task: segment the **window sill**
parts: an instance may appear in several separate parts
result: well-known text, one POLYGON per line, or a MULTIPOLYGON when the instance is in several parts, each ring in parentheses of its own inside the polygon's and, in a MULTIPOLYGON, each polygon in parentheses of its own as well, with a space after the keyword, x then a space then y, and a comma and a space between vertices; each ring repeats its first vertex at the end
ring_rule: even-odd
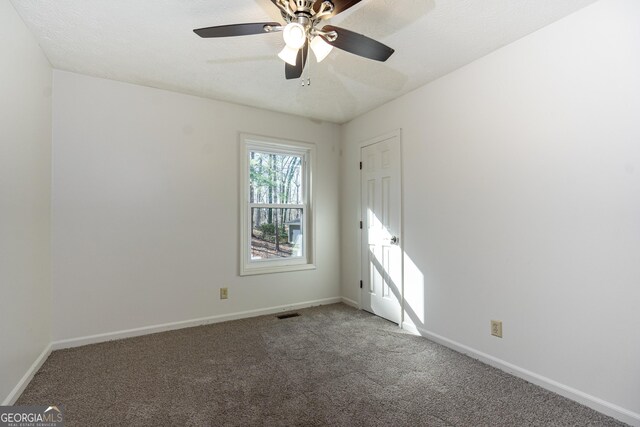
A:
POLYGON ((268 274, 281 273, 301 271, 313 270, 317 269, 316 268, 315 264, 294 264, 290 265, 276 265, 268 266, 246 267, 242 268, 240 272, 240 276, 246 276, 268 274))

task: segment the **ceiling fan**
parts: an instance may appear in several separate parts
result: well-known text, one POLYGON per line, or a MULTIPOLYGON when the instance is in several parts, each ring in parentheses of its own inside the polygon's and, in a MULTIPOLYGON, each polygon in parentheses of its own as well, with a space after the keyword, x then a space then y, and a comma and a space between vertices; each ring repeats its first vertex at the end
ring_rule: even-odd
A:
POLYGON ((307 54, 310 47, 319 63, 326 57, 334 47, 362 57, 384 62, 394 53, 394 49, 365 36, 336 26, 326 25, 320 28, 322 22, 327 20, 359 3, 362 0, 270 0, 279 9, 286 24, 275 22, 247 23, 209 27, 193 30, 196 34, 203 38, 214 38, 282 32, 285 43, 284 49, 279 53, 279 57, 285 62, 285 75, 287 79, 295 79, 301 77, 307 60, 307 54))

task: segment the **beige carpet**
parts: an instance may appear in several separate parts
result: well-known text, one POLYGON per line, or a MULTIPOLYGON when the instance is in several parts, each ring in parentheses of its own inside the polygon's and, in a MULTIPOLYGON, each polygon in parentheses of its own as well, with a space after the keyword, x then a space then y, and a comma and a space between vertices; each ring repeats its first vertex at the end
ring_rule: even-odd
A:
POLYGON ((395 325, 367 313, 339 304, 300 311, 301 316, 283 320, 269 316, 192 328, 53 352, 16 404, 61 404, 66 406, 66 426, 167 425, 221 426, 314 426, 318 425, 369 426, 613 426, 622 424, 585 407, 427 340, 402 333, 395 325))

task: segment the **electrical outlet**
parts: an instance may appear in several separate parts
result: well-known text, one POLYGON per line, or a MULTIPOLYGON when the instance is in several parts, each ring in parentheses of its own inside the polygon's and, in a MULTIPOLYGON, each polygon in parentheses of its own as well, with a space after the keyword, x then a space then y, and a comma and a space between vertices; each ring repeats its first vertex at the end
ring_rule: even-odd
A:
POLYGON ((502 321, 492 320, 491 321, 491 335, 501 338, 503 337, 502 328, 502 321))
POLYGON ((228 299, 228 288, 220 288, 220 299, 228 299))

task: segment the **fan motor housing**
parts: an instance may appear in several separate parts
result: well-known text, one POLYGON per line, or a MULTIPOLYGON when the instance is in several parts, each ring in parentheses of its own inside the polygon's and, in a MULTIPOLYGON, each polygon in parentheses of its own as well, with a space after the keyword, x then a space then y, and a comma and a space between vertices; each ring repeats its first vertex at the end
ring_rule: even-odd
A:
POLYGON ((296 6, 296 13, 302 13, 306 14, 311 15, 311 13, 313 5, 316 1, 317 0, 295 0, 296 6))

